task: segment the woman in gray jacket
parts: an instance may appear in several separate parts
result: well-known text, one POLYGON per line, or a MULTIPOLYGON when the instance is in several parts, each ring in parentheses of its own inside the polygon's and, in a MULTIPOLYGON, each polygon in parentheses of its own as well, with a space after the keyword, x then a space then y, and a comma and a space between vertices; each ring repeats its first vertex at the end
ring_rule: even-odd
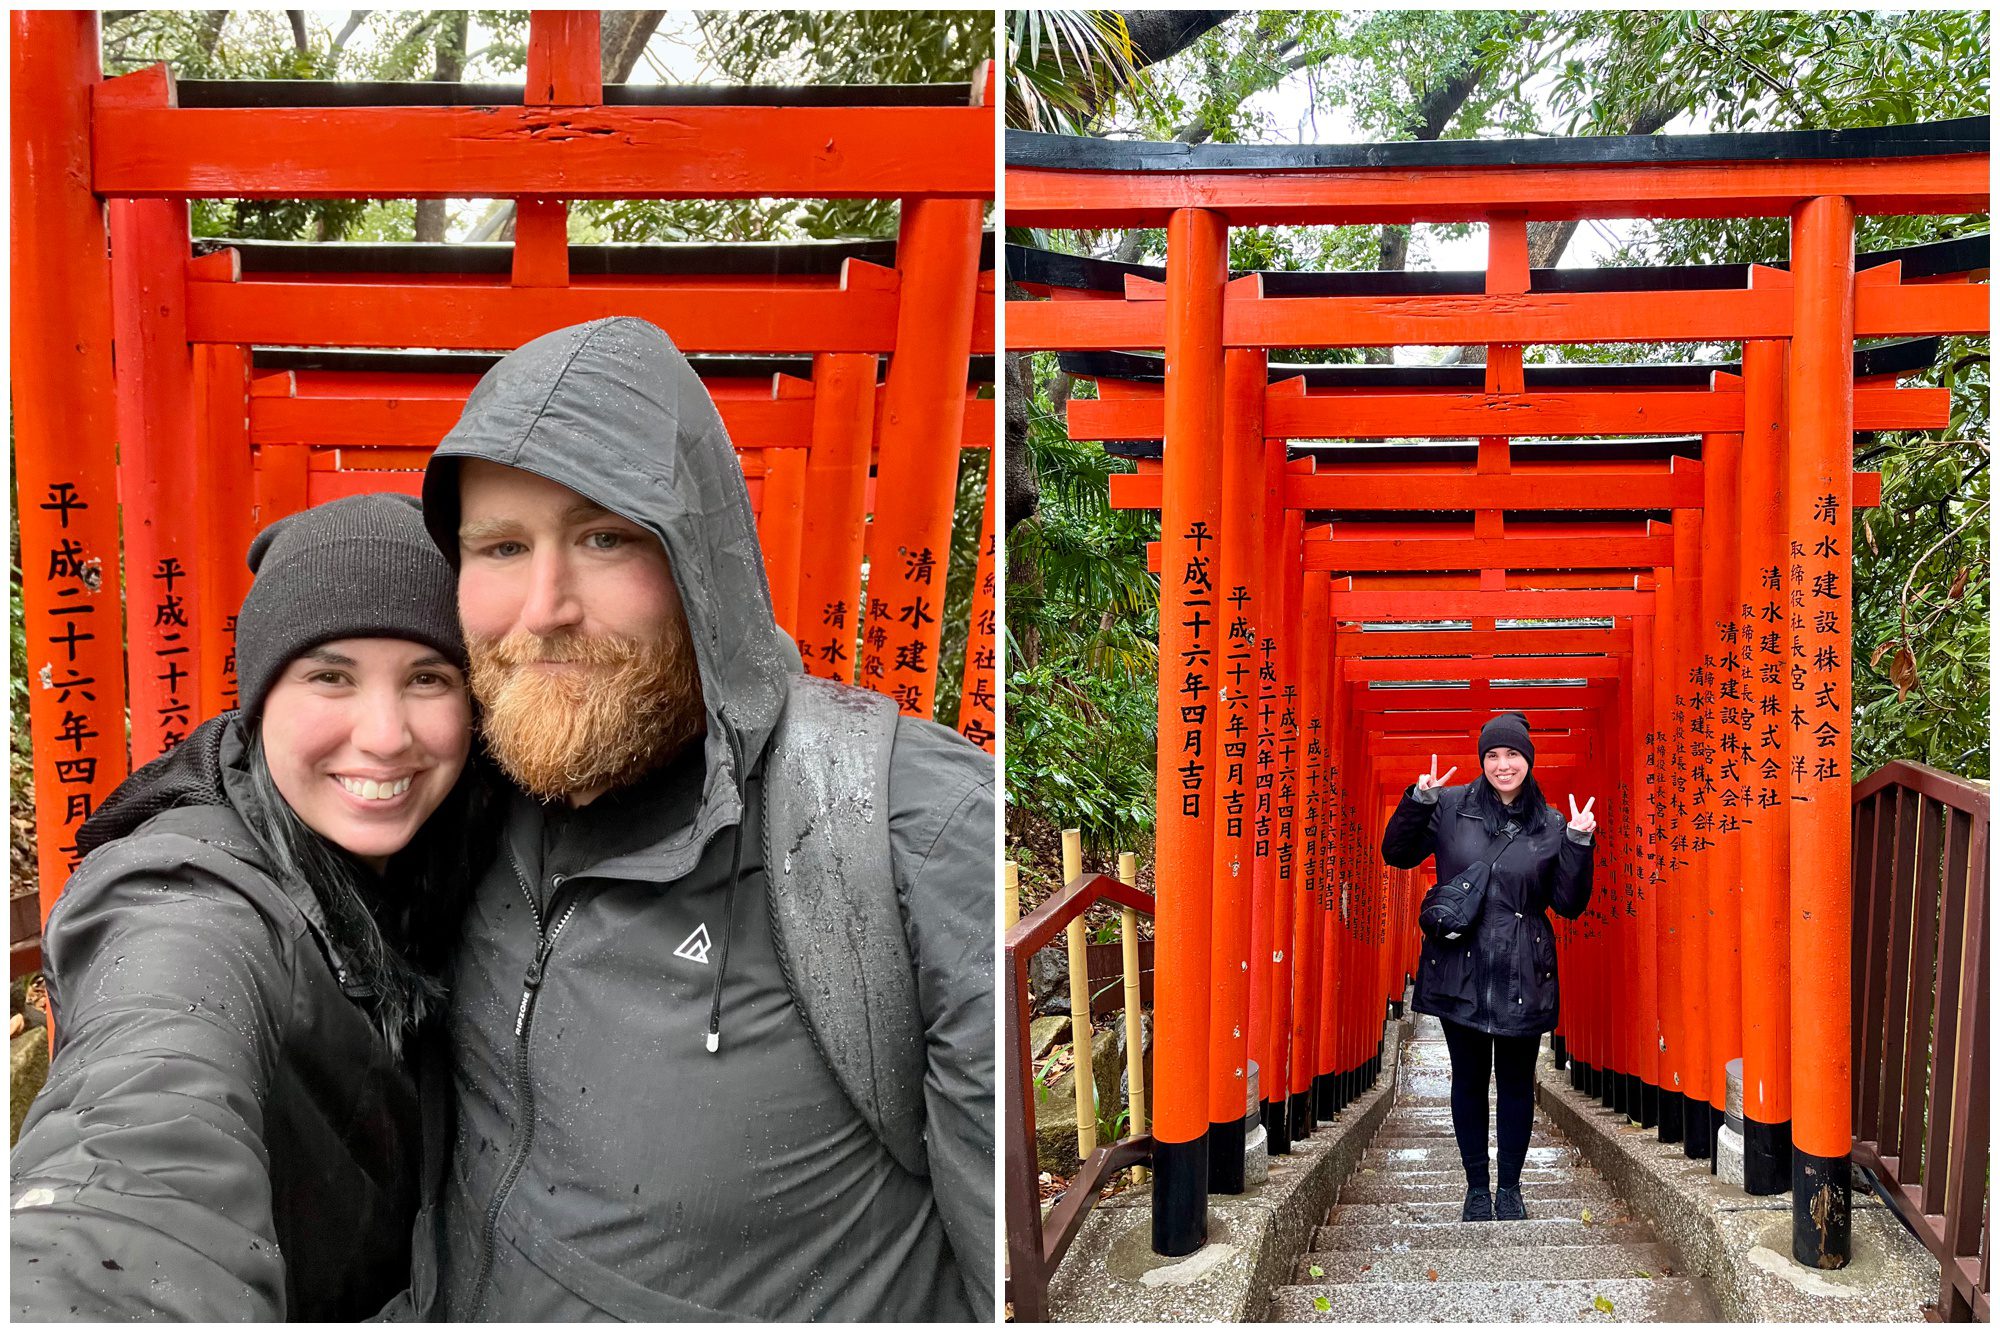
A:
POLYGON ((43 937, 56 1041, 48 1082, 30 1111, 11 1161, 12 1309, 16 1319, 353 1320, 374 1314, 405 1290, 425 1160, 440 1161, 446 1089, 421 1067, 445 992, 438 978, 472 873, 478 778, 469 763, 473 721, 452 576, 408 496, 362 495, 318 506, 271 525, 249 552, 256 579, 237 620, 238 710, 207 721, 176 749, 133 774, 86 824, 78 845, 88 853, 53 909, 43 937))

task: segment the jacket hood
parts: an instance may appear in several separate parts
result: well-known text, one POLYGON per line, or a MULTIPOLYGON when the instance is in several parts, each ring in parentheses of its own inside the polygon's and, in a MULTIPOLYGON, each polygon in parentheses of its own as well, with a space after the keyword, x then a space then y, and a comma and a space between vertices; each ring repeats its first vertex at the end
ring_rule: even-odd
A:
POLYGON ((701 838, 740 814, 741 798, 731 739, 746 766, 755 764, 783 708, 795 654, 776 625, 746 482, 717 410, 690 364, 661 329, 639 318, 616 317, 569 327, 538 337, 503 358, 477 384, 460 419, 433 454, 423 486, 425 518, 432 537, 456 568, 458 561, 458 462, 475 458, 527 471, 559 484, 653 532, 663 543, 689 624, 707 712, 705 783, 696 822, 701 838))

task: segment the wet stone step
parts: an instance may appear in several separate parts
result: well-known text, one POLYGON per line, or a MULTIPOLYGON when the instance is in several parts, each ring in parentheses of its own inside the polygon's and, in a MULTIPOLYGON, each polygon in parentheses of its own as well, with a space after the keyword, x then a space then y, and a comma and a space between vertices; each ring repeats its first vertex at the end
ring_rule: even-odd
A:
MULTIPOLYGON (((1359 1161, 1363 1168, 1428 1170, 1458 1169, 1461 1161, 1454 1145, 1390 1149, 1370 1148, 1359 1161)), ((1561 1146, 1530 1147, 1525 1160, 1525 1169, 1568 1167, 1583 1168, 1583 1159, 1574 1150, 1561 1146)), ((1489 1163, 1494 1160, 1489 1151, 1489 1163)))
MULTIPOLYGON (((1455 1181, 1440 1180, 1435 1183, 1416 1184, 1390 1180, 1372 1180, 1359 1176, 1350 1178, 1340 1191, 1340 1204, 1407 1202, 1462 1201, 1466 1186, 1462 1177, 1455 1181)), ((1616 1191, 1600 1179, 1583 1179, 1572 1174, 1561 1180, 1522 1184, 1522 1196, 1530 1211, 1538 1201, 1552 1200, 1617 1201, 1616 1191)))
POLYGON ((1525 1279, 1565 1279, 1656 1278, 1673 1276, 1675 1261, 1671 1251, 1657 1242, 1645 1244, 1524 1246, 1495 1249, 1431 1249, 1385 1254, 1350 1251, 1323 1251, 1307 1254, 1294 1272, 1294 1283, 1302 1286, 1430 1280, 1449 1282, 1525 1279))
POLYGON ((1644 1222, 1587 1224, 1571 1217, 1532 1218, 1506 1223, 1420 1222, 1372 1223, 1347 1221, 1317 1228, 1310 1246, 1313 1250, 1368 1251, 1379 1253, 1400 1253, 1437 1248, 1502 1249, 1521 1246, 1562 1245, 1616 1245, 1653 1242, 1659 1238, 1644 1222))
POLYGON ((1274 1321, 1391 1323, 1416 1322, 1552 1322, 1689 1322, 1714 1318, 1704 1290, 1682 1277, 1445 1283, 1424 1281, 1330 1287, 1286 1287, 1276 1291, 1268 1317, 1274 1321))
MULTIPOLYGON (((1376 1165, 1362 1162, 1346 1183, 1378 1186, 1413 1187, 1427 1185, 1457 1184, 1462 1189, 1465 1183, 1465 1172, 1455 1157, 1449 1162, 1423 1166, 1410 1166, 1399 1163, 1376 1165)), ((1573 1180, 1596 1180, 1601 1178, 1592 1170, 1560 1166, 1531 1166, 1524 1167, 1520 1177, 1521 1184, 1542 1184, 1573 1180)), ((1489 1175, 1497 1180, 1497 1170, 1489 1160, 1489 1175)))
MULTIPOLYGON (((1446 1199, 1377 1201, 1344 1199, 1332 1209, 1327 1224, 1385 1225, 1398 1222, 1457 1223, 1462 1215, 1463 1189, 1446 1199)), ((1615 1225, 1635 1220, 1622 1200, 1611 1198, 1539 1198, 1527 1196, 1525 1202, 1529 1222, 1541 1219, 1557 1219, 1584 1222, 1583 1212, 1590 1212, 1589 1225, 1615 1225)), ((1494 1226, 1522 1226, 1522 1220, 1507 1222, 1496 1220, 1494 1226)))

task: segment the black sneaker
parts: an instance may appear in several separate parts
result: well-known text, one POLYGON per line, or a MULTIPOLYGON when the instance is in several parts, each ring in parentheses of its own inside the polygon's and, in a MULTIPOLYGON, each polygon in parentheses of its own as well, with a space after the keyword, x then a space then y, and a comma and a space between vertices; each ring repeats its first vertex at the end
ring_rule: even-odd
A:
POLYGON ((1495 1200, 1495 1214, 1499 1220, 1525 1220, 1527 1216, 1520 1190, 1518 1186, 1504 1186, 1499 1188, 1495 1200))
POLYGON ((1462 1210, 1461 1222, 1484 1222, 1494 1220, 1494 1211, 1492 1197, 1486 1187, 1469 1187, 1462 1210))

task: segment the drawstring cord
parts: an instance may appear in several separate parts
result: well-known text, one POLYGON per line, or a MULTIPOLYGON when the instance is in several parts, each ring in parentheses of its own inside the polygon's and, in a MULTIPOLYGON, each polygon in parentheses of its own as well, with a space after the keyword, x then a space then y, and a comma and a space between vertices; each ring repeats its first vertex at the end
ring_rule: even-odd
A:
POLYGON ((719 710, 732 760, 732 778, 738 788, 740 809, 733 833, 731 866, 725 890, 725 918, 723 924, 705 1048, 712 1055, 719 1051, 719 1029, 724 983, 734 922, 733 906, 742 862, 744 824, 747 820, 747 779, 744 773, 740 743, 735 730, 727 721, 727 705, 719 710))

